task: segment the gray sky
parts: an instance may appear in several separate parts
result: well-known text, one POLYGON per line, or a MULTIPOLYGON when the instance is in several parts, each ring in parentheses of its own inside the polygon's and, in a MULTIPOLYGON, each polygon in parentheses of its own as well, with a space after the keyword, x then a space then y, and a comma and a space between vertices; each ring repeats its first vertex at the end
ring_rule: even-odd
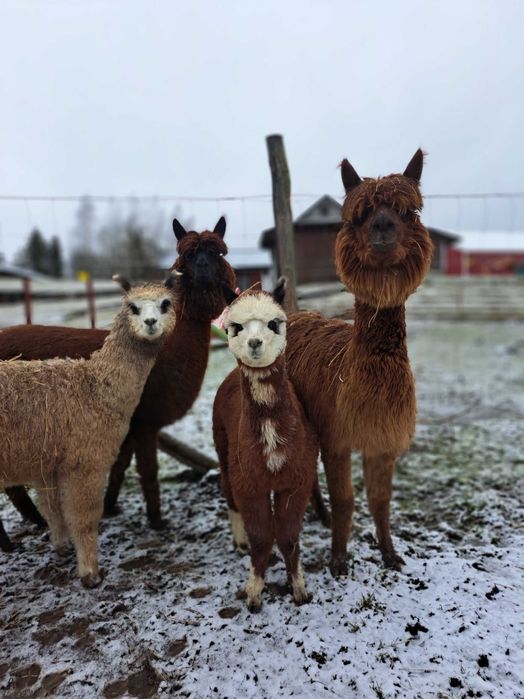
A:
MULTIPOLYGON (((347 156, 361 175, 385 174, 403 169, 419 145, 429 153, 423 178, 424 193, 524 191, 524 3, 520 0, 387 1, 290 1, 168 2, 145 0, 3 0, 0 9, 0 143, 0 194, 41 195, 79 194, 225 196, 271 192, 264 136, 275 131, 284 134, 294 192, 343 194, 337 164, 347 156)), ((20 247, 31 225, 39 225, 46 235, 66 236, 72 226, 75 205, 0 202, 0 249, 10 257, 20 247)), ((183 204, 184 213, 193 216, 196 228, 211 227, 222 210, 229 216, 229 244, 256 244, 261 228, 272 224, 270 204, 183 204)), ((438 227, 509 227, 509 204, 451 206, 433 205, 426 210, 426 221, 438 227)), ((513 225, 524 230, 524 201, 513 216, 513 225)), ((312 200, 293 201, 296 215, 312 200)), ((174 205, 165 207, 166 232, 174 205)))

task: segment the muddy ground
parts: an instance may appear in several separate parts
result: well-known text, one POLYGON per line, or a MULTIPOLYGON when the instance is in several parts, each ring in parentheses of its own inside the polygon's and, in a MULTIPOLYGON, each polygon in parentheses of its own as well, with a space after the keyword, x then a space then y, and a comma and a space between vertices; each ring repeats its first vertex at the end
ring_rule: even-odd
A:
MULTIPOLYGON (((162 533, 148 530, 135 472, 129 472, 122 498, 124 513, 101 524, 100 559, 106 578, 96 591, 83 591, 75 576, 73 557, 61 563, 52 553, 46 536, 23 523, 2 499, 4 522, 20 548, 12 555, 0 554, 0 696, 5 697, 312 697, 524 697, 524 326, 510 323, 474 324, 423 323, 410 326, 410 353, 417 378, 419 425, 411 451, 399 460, 392 513, 394 538, 407 564, 401 574, 382 569, 362 488, 359 456, 353 460, 358 503, 351 543, 350 576, 335 582, 327 571, 329 532, 308 514, 302 538, 303 560, 312 603, 298 608, 291 603, 281 559, 275 555, 260 615, 250 615, 237 593, 247 578, 248 561, 232 551, 225 507, 214 472, 197 483, 180 481, 181 467, 162 456, 162 499, 171 527, 162 533)), ((214 352, 203 392, 191 413, 171 431, 212 455, 209 409, 217 385, 232 363, 226 351, 214 352)))

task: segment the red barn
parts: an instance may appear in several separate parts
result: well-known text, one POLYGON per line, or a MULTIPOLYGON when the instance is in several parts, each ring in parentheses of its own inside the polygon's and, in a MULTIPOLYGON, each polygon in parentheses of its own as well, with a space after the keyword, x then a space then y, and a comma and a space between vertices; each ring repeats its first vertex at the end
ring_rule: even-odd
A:
POLYGON ((446 269, 446 273, 450 275, 499 275, 524 274, 524 232, 488 231, 482 232, 468 231, 460 234, 461 240, 448 251, 446 269))

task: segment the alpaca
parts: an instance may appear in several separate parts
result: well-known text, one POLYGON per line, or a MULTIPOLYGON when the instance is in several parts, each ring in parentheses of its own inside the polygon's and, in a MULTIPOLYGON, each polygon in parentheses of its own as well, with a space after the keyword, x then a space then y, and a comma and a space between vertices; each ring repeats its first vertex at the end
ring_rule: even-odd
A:
MULTIPOLYGON (((235 273, 224 257, 228 253, 224 239, 226 227, 225 219, 221 217, 212 232, 207 230, 200 233, 188 231, 174 218, 173 225, 179 255, 173 266, 177 274, 176 285, 177 299, 176 303, 177 327, 164 344, 146 384, 139 404, 131 421, 130 430, 112 467, 104 505, 106 515, 117 513, 116 503, 126 470, 134 452, 146 504, 148 520, 154 529, 162 529, 167 522, 161 517, 156 439, 160 429, 182 418, 192 406, 200 391, 208 361, 212 320, 220 315, 225 306, 222 283, 231 288, 235 286, 235 273)), ((57 356, 86 357, 101 346, 108 331, 44 326, 17 326, 0 332, 0 360, 19 356, 23 359, 43 359, 57 356)), ((18 502, 25 496, 26 510, 31 510, 32 503, 27 495, 18 493, 18 502)))
POLYGON ((251 550, 251 568, 246 590, 248 607, 252 612, 260 609, 265 573, 275 538, 284 558, 295 602, 301 604, 309 600, 299 559, 299 538, 303 517, 315 483, 317 473, 318 441, 305 416, 286 371, 286 316, 281 305, 284 295, 284 286, 280 283, 273 295, 260 291, 247 291, 237 297, 232 291, 226 318, 229 348, 237 359, 238 367, 229 374, 219 388, 213 405, 213 433, 220 464, 222 489, 227 501, 235 545, 242 551, 251 550), (273 492, 273 512, 271 500, 273 492))
POLYGON ((401 569, 404 560, 396 553, 390 534, 390 506, 395 458, 408 449, 415 427, 416 410, 415 387, 407 352, 404 302, 419 286, 429 270, 432 252, 431 240, 419 217, 422 201, 419 185, 423 164, 423 152, 418 150, 403 173, 375 179, 361 178, 346 159, 341 166, 346 195, 342 212, 343 224, 336 241, 336 264, 339 277, 355 298, 355 318, 353 326, 339 320, 328 320, 316 313, 295 313, 289 320, 287 354, 288 372, 307 414, 319 437, 332 509, 332 545, 330 569, 333 576, 348 575, 346 551, 354 506, 351 472, 351 450, 362 451, 365 484, 370 511, 374 519, 378 543, 385 566, 401 569))
POLYGON ((49 525, 51 541, 59 554, 63 552, 71 538, 76 550, 79 577, 86 588, 100 584, 97 556, 97 528, 102 512, 104 487, 110 467, 129 428, 129 423, 140 398, 146 379, 154 364, 163 340, 174 328, 176 320, 173 276, 164 284, 146 284, 132 288, 126 280, 116 277, 124 291, 123 304, 102 347, 88 359, 55 359, 26 362, 13 360, 0 362, 0 436, 0 487, 32 483, 36 484, 39 506, 49 525))

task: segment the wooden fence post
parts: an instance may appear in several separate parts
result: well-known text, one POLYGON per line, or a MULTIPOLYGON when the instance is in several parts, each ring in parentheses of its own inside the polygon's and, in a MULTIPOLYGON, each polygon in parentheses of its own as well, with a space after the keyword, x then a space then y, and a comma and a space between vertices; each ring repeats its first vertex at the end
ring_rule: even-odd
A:
POLYGON ((91 327, 92 328, 96 328, 96 317, 95 298, 94 289, 91 277, 89 276, 86 280, 86 292, 88 304, 88 309, 91 327))
POLYGON ((24 307, 25 310, 26 324, 32 324, 31 303, 31 283, 29 277, 24 277, 23 280, 24 307))
POLYGON ((291 207, 291 187, 289 171, 282 136, 277 134, 268 136, 266 140, 272 179, 272 192, 278 265, 278 274, 287 277, 287 287, 285 307, 288 312, 296 312, 298 308, 296 292, 296 282, 294 236, 294 231, 291 207))

